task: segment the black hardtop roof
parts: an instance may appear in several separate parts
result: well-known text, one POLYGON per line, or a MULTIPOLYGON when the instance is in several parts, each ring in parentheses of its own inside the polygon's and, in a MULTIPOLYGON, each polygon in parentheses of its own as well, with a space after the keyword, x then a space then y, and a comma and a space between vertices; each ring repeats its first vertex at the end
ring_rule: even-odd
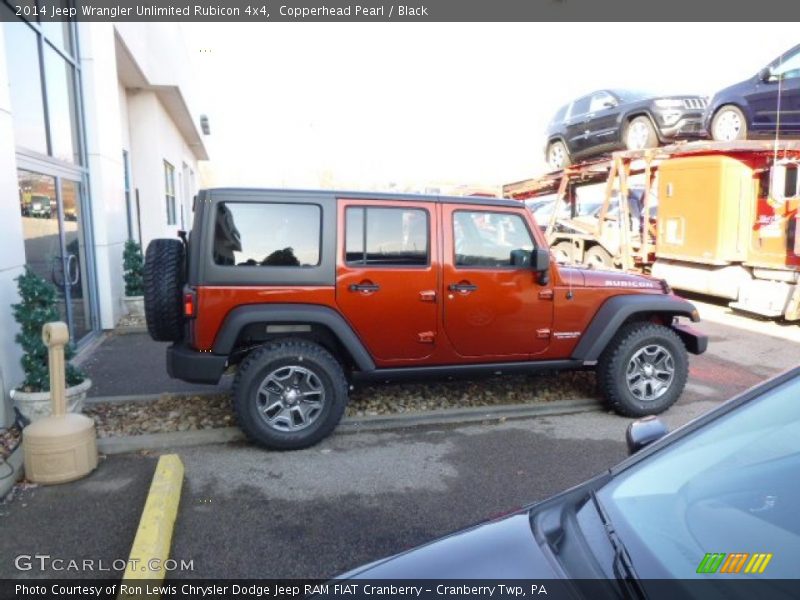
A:
POLYGON ((245 195, 252 195, 279 196, 287 201, 298 200, 307 200, 316 197, 331 197, 353 199, 427 202, 469 204, 488 206, 509 207, 517 208, 523 206, 519 201, 503 198, 479 196, 452 196, 405 193, 372 192, 358 191, 266 188, 226 187, 219 187, 200 190, 200 194, 206 193, 214 196, 229 193, 245 195))

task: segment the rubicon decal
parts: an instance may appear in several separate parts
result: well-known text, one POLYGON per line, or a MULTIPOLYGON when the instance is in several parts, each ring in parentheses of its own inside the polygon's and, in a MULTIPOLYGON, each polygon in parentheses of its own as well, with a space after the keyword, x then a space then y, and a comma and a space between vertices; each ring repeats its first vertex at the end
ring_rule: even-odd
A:
POLYGON ((659 287, 654 283, 649 281, 641 280, 605 280, 604 285, 608 287, 616 287, 639 288, 654 288, 659 287))
POLYGON ((577 338, 581 336, 581 331, 568 331, 566 332, 554 332, 553 334, 556 339, 570 339, 577 338))
POLYGON ((758 574, 763 573, 773 556, 773 553, 706 553, 697 568, 696 572, 702 574, 758 574))

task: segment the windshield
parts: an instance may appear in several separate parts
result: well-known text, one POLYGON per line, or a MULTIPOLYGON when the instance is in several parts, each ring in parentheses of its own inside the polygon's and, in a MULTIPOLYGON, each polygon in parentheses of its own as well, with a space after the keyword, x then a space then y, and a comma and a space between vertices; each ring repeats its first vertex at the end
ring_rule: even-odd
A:
POLYGON ((744 576, 749 564, 762 554, 761 562, 765 569, 757 576, 773 578, 796 578, 800 572, 796 561, 800 553, 800 396, 800 376, 726 415, 617 476, 598 493, 598 497, 628 550, 639 576, 646 578, 669 577, 682 579, 709 575, 697 572, 717 564, 715 572, 729 572, 724 565, 744 576), (733 559, 732 554, 748 554, 745 558, 733 559), (719 559, 705 554, 726 554, 719 559))

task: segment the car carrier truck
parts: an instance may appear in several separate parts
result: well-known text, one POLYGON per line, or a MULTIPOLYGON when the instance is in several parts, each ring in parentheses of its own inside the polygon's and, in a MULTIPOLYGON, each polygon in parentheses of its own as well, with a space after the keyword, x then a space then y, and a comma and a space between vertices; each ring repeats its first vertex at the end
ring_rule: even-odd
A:
POLYGON ((800 143, 789 141, 774 142, 750 141, 746 142, 700 142, 680 144, 645 151, 616 153, 609 159, 571 166, 564 170, 504 186, 504 197, 522 200, 553 194, 556 202, 574 203, 584 186, 602 187, 605 203, 593 220, 556 218, 556 211, 545 233, 557 260, 648 272, 667 281, 674 288, 728 299, 732 308, 767 317, 800 320, 800 240, 798 230, 800 143), (633 186, 641 190, 639 203, 631 202, 633 186), (597 260, 598 255, 608 257, 608 261, 597 260))

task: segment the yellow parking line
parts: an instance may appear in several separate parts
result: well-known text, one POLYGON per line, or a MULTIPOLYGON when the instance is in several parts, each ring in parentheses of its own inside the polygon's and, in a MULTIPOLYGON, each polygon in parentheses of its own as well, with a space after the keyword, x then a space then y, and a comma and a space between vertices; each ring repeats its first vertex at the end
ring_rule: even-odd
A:
POLYGON ((130 554, 130 559, 123 577, 123 584, 127 580, 163 580, 165 575, 164 564, 169 557, 173 529, 178 510, 185 467, 177 454, 169 454, 160 456, 153 478, 130 554))

